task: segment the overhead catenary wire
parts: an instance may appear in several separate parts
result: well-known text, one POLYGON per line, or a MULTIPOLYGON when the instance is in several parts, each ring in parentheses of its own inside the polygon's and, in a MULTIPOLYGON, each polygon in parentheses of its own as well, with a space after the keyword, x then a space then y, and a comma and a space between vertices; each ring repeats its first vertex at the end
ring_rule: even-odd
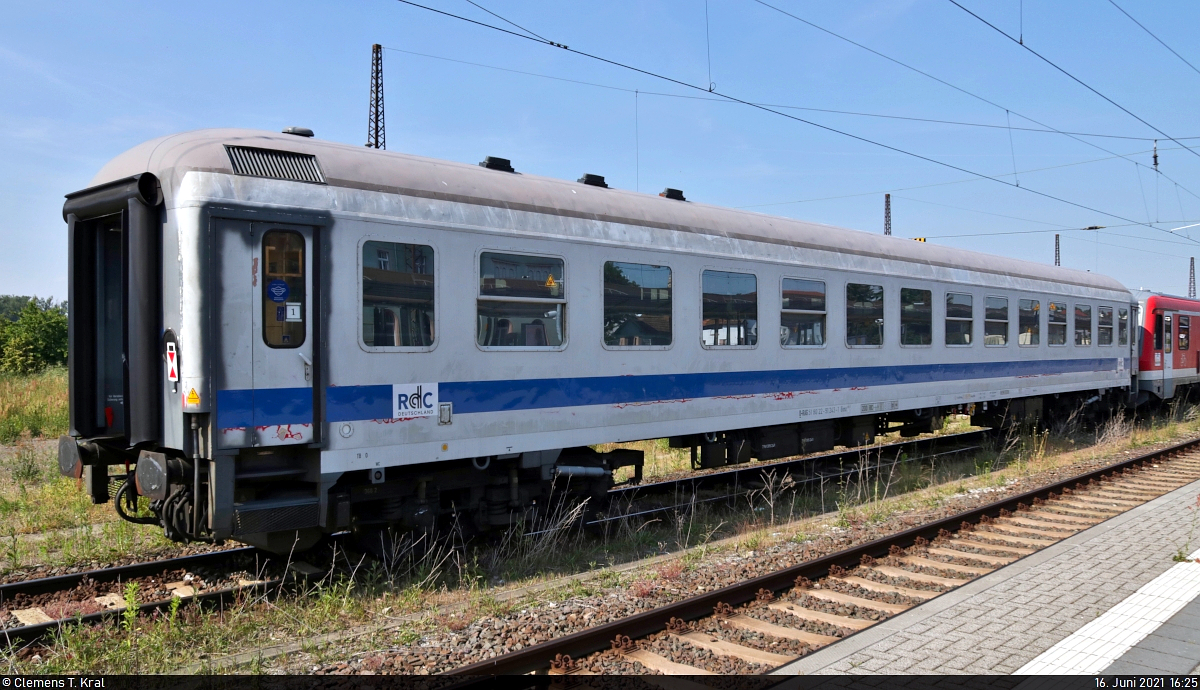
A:
MULTIPOLYGON (((770 107, 823 113, 969 127, 1051 134, 1139 141, 1152 141, 1154 137, 1145 137, 1070 131, 1033 127, 1025 127, 886 114, 811 107, 763 102, 755 103, 770 107)), ((503 67, 385 46, 385 50, 432 59, 516 74, 629 93, 634 93, 635 89, 503 67)), ((730 104, 736 104, 726 99, 702 96, 643 90, 637 90, 642 95, 730 104)), ((1186 140, 1200 139, 1200 136, 1180 137, 1186 140)))
MULTIPOLYGON (((762 0, 752 0, 757 3, 835 38, 855 46, 894 64, 916 73, 975 99, 999 109, 1008 111, 1026 120, 1084 144, 1113 155, 1121 155, 1070 133, 1051 126, 1002 105, 976 93, 949 82, 934 75, 814 23, 799 16, 762 0)), ((1181 185, 1184 190, 1199 200, 1200 196, 1181 185)), ((1172 140, 1184 147, 1178 140, 1172 140)), ((1131 161, 1138 165, 1143 165, 1135 161, 1131 161)), ((1176 182, 1168 177, 1169 181, 1176 182)))
POLYGON ((1192 149, 1107 96, 1039 53, 975 13, 966 8, 956 0, 947 0, 951 3, 998 33, 1007 38, 1066 76, 1104 100, 1155 131, 1179 145, 1194 155, 1200 158, 1200 153, 1192 149))
MULTIPOLYGON (((713 90, 711 93, 741 104, 868 144, 984 179, 1095 213, 1133 223, 1138 222, 1122 216, 1027 187, 1018 187, 997 177, 976 172, 962 167, 841 130, 747 101, 732 95, 713 90)), ((698 91, 707 91, 703 87, 581 50, 571 48, 567 45, 537 38, 417 3, 410 0, 396 0, 401 3, 531 41, 553 46, 580 56, 698 91)), ((1156 230, 1162 230, 1147 223, 1141 223, 1156 230)))
POLYGON ((1200 70, 1176 51, 1168 45, 1120 6, 1113 0, 1108 0, 1112 5, 1160 44, 1183 62, 1194 71, 1200 74, 1200 70))

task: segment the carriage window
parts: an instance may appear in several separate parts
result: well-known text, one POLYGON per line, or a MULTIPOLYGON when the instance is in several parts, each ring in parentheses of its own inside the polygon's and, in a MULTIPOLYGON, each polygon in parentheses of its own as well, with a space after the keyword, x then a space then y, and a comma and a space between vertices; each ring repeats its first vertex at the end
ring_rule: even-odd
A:
POLYGON ((562 347, 565 337, 565 302, 564 260, 556 258, 484 252, 480 259, 480 289, 477 304, 477 344, 484 347, 519 348, 532 347, 553 348, 562 347))
POLYGON ((1190 344, 1190 317, 1181 315, 1178 318, 1177 330, 1178 334, 1178 349, 1181 351, 1188 351, 1190 344))
POLYGON ((1090 305, 1075 304, 1075 336, 1074 338, 1076 346, 1090 346, 1092 342, 1092 311, 1090 305))
POLYGON ((1019 323, 1018 346, 1038 346, 1040 338, 1040 300, 1021 299, 1019 303, 1019 323))
POLYGON ((826 284, 820 281, 784 278, 782 288, 781 335, 781 345, 785 347, 808 346, 823 346, 825 342, 826 316, 826 284))
POLYGON ((266 344, 274 348, 299 348, 305 341, 306 334, 305 253, 305 240, 301 234, 291 231, 271 230, 263 235, 262 255, 263 259, 262 301, 263 311, 263 337, 266 344))
POLYGON ((1008 310, 1008 299, 1003 297, 987 297, 985 303, 985 346, 1007 346, 1007 341, 1009 317, 1008 310))
POLYGON ((1048 327, 1048 345, 1057 346, 1061 346, 1066 344, 1067 336, 1067 308, 1065 303, 1049 302, 1048 327))
POLYGON ((1097 344, 1103 346, 1109 346, 1113 344, 1113 307, 1099 306, 1097 312, 1098 325, 1097 338, 1097 344))
POLYGON ((1164 347, 1164 351, 1168 353, 1172 352, 1172 315, 1165 315, 1164 322, 1164 327, 1165 331, 1163 341, 1164 347))
POLYGON ((973 296, 969 294, 947 292, 946 298, 945 345, 971 345, 972 341, 973 321, 973 296))
POLYGON ((638 346, 666 346, 672 343, 671 321, 672 313, 671 291, 673 287, 670 267, 616 262, 606 262, 603 269, 604 287, 604 344, 611 347, 638 346))
POLYGON ((430 246, 374 241, 364 242, 362 253, 362 284, 363 344, 375 347, 427 347, 433 344, 435 331, 434 322, 434 251, 430 246))
POLYGON ((754 346, 757 342, 757 280, 756 275, 705 270, 702 275, 702 344, 706 347, 754 346))
POLYGON ((849 347, 880 347, 883 342, 884 316, 884 291, 882 286, 876 285, 848 283, 846 289, 847 303, 846 307, 847 319, 846 343, 849 347))
POLYGON ((901 346, 929 346, 932 342, 932 292, 928 290, 901 288, 901 346))
POLYGON ((1164 319, 1162 314, 1155 314, 1154 350, 1163 350, 1163 335, 1164 319))
POLYGON ((1128 345, 1128 310, 1124 308, 1120 308, 1118 311, 1117 321, 1118 335, 1118 344, 1122 346, 1128 345))

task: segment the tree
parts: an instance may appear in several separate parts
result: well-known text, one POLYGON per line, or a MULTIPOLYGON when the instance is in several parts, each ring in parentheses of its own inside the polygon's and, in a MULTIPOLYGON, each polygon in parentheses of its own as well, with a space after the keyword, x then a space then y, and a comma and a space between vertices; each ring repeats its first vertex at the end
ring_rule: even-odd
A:
POLYGON ((63 306, 54 304, 52 299, 41 300, 34 298, 27 301, 15 323, 4 321, 0 329, 0 368, 6 372, 25 374, 39 372, 48 366, 63 364, 67 362, 68 336, 67 317, 63 306))

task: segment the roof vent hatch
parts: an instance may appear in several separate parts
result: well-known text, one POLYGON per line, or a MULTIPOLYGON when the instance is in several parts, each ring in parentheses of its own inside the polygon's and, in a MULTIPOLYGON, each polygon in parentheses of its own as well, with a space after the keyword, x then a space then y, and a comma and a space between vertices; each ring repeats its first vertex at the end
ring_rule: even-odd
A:
POLYGON ((315 155, 269 149, 227 145, 226 150, 235 174, 247 176, 325 184, 326 179, 315 155))
POLYGON ((686 201, 682 191, 677 189, 669 188, 665 188, 663 192, 661 192, 659 196, 674 200, 686 201))
POLYGON ((604 176, 587 173, 585 173, 582 177, 578 179, 578 182, 588 185, 606 188, 608 188, 604 176))
POLYGON ((294 135, 308 138, 312 138, 314 134, 312 130, 308 128, 292 126, 290 126, 283 129, 282 133, 294 135))
POLYGON ((479 163, 480 166, 492 170, 498 170, 506 172, 515 173, 510 160, 491 156, 487 156, 484 161, 479 163))

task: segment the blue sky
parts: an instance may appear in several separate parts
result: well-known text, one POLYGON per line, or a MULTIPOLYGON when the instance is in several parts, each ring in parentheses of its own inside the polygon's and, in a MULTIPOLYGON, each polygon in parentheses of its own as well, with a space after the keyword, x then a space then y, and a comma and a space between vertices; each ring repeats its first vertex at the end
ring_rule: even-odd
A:
MULTIPOLYGON (((1130 21, 1109 0, 960 2, 1157 128, 1196 150, 1189 151, 1090 92, 946 0, 829 3, 769 0, 770 4, 984 98, 994 106, 830 36, 752 0, 709 0, 705 0, 577 2, 478 0, 484 7, 555 42, 756 103, 993 125, 986 128, 800 110, 780 111, 1009 183, 1020 179, 1016 189, 688 88, 395 2, 110 2, 102 3, 19 3, 8 7, 0 31, 0 175, 0 293, 66 296, 66 250, 62 195, 84 187, 107 160, 142 141, 176 131, 231 126, 277 130, 290 125, 311 127, 320 139, 365 143, 371 43, 384 44, 388 149, 474 164, 489 154, 509 158, 520 172, 574 179, 587 172, 605 175, 610 185, 652 193, 676 186, 690 199, 882 233, 883 193, 892 192, 894 234, 1052 264, 1054 232, 1062 234, 1063 265, 1109 274, 1128 286, 1182 293, 1187 289, 1188 257, 1200 254, 1200 227, 1163 232, 1200 221, 1200 137, 1200 91, 1200 75, 1130 21), (1022 115, 1059 130, 1146 139, 1077 137, 1004 128, 1043 128, 1022 115), (1029 192, 1034 189, 1096 210, 1087 210, 1029 192), (1157 136, 1160 173, 1149 166, 1157 136)), ((1177 1, 1117 3, 1191 63, 1200 66, 1200 51, 1189 38, 1200 21, 1200 5, 1177 1)), ((425 0, 440 9, 496 25, 502 22, 464 0, 425 0)))

